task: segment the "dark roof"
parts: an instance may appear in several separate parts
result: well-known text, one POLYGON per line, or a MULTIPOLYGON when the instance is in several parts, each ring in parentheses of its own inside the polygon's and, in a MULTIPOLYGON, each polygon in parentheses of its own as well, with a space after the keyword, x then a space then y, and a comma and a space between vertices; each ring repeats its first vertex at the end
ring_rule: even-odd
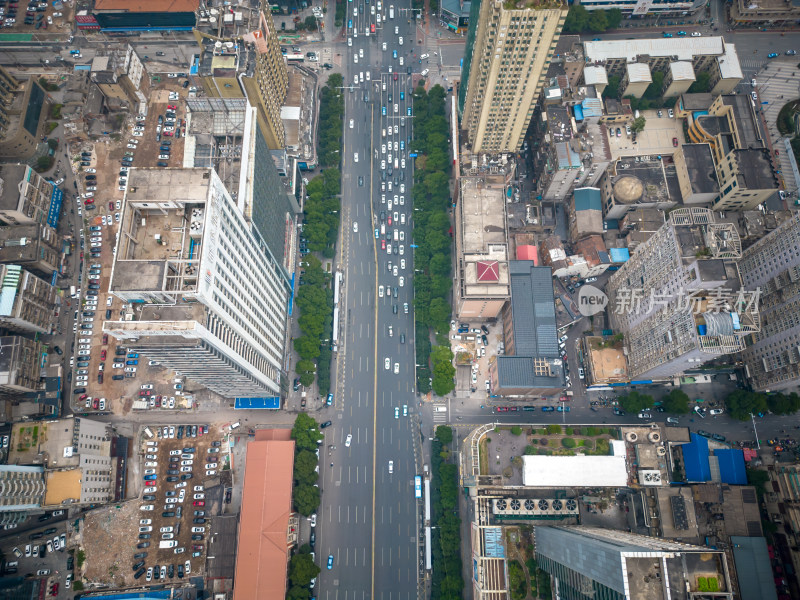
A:
POLYGON ((777 600, 777 595, 765 537, 749 537, 731 536, 731 545, 738 578, 740 596, 742 600, 777 600))
POLYGON ((693 193, 715 193, 719 191, 719 185, 716 173, 715 165, 710 145, 706 143, 701 143, 697 144, 686 144, 682 145, 681 149, 684 155, 689 178, 693 193))
POLYGON ((764 143, 759 132, 758 125, 756 121, 756 117, 751 104, 751 99, 745 94, 734 94, 730 95, 723 95, 722 100, 724 104, 732 107, 740 142, 740 148, 764 148, 764 143))
POLYGON ((212 534, 209 541, 207 568, 209 578, 233 578, 235 571, 238 521, 238 515, 221 515, 213 517, 212 524, 212 534))
POLYGON ((576 211, 589 210, 593 210, 602 211, 602 201, 601 192, 599 188, 586 187, 588 188, 579 188, 574 191, 574 203, 576 211))
POLYGON ((740 189, 744 188, 752 190, 777 189, 779 184, 776 176, 772 168, 768 150, 764 149, 753 149, 751 150, 736 150, 735 155, 739 171, 740 189))
POLYGON ((531 261, 509 261, 509 270, 511 282, 511 301, 515 354, 519 356, 554 358, 559 357, 552 276, 551 267, 535 267, 531 261))

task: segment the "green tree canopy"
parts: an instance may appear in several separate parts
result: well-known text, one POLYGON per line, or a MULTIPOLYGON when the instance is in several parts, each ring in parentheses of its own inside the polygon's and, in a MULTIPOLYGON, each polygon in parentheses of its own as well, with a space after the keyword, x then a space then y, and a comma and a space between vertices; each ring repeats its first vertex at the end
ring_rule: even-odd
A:
POLYGON ((291 433, 291 437, 295 442, 297 452, 304 450, 308 450, 315 452, 317 445, 317 441, 321 440, 323 436, 318 427, 317 421, 304 412, 297 415, 294 426, 291 433))
POLYGON ((666 412, 676 414, 686 414, 690 412, 689 403, 690 399, 686 393, 679 389, 673 389, 664 397, 662 406, 666 412))
POLYGON ((619 402, 623 410, 630 413, 637 413, 641 411, 652 407, 654 401, 652 397, 634 390, 633 390, 626 395, 620 397, 619 402))
POLYGON ((321 497, 319 488, 311 484, 300 484, 294 487, 293 499, 295 507, 299 513, 305 516, 309 516, 315 512, 319 506, 321 497))
POLYGON ((312 579, 316 577, 320 572, 320 568, 314 563, 311 555, 307 553, 294 554, 290 562, 289 569, 289 578, 293 586, 297 586, 308 587, 312 579))
POLYGON ((728 412, 734 418, 743 421, 750 419, 751 414, 763 413, 767 411, 767 397, 763 394, 737 389, 728 396, 725 401, 728 412))
POLYGON ((452 428, 448 426, 441 425, 436 428, 435 436, 443 445, 447 445, 452 443, 453 437, 453 432, 452 428))

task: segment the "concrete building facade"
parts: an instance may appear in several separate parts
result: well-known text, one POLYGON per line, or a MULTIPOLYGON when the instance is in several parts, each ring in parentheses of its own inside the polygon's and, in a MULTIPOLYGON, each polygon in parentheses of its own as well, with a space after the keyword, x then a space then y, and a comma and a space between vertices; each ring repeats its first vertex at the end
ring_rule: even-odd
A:
POLYGON ((104 322, 104 330, 149 357, 226 397, 278 397, 283 376, 284 337, 286 332, 288 292, 280 266, 270 261, 258 244, 252 230, 213 169, 135 169, 131 171, 123 208, 120 237, 109 290, 123 301, 136 303, 136 320, 104 322))
POLYGON ((51 280, 54 272, 59 271, 63 255, 62 251, 64 242, 53 227, 35 223, 27 225, 18 225, 0 226, 0 263, 19 265, 41 277, 47 281, 51 280))
POLYGON ((461 115, 461 128, 467 131, 467 138, 473 153, 516 152, 520 150, 535 107, 545 83, 546 72, 568 11, 568 5, 557 0, 535 3, 531 0, 525 0, 512 5, 496 0, 472 0, 463 72, 469 75, 459 91, 459 111, 461 115))
POLYGON ((759 309, 751 294, 742 291, 736 262, 741 256, 741 244, 735 226, 729 223, 715 223, 712 211, 704 208, 679 208, 670 212, 667 222, 638 248, 628 261, 610 277, 606 287, 611 321, 616 331, 624 334, 631 380, 648 380, 672 377, 714 358, 743 350, 745 336, 760 330, 759 309))
POLYGON ((56 288, 49 283, 16 265, 6 265, 0 264, 0 326, 13 331, 49 334, 54 330, 57 293, 56 288))
POLYGON ((18 81, 4 68, 0 66, 0 158, 5 159, 31 158, 36 151, 39 141, 43 134, 46 120, 51 103, 46 92, 33 76, 25 82, 18 81))
POLYGON ((44 468, 39 466, 0 465, 0 513, 2 522, 10 522, 6 519, 12 516, 5 513, 24 512, 39 508, 43 504, 45 491, 44 468))
POLYGON ((0 341, 0 391, 10 394, 15 395, 44 390, 44 384, 41 377, 40 362, 44 352, 44 348, 40 342, 18 336, 1 336, 0 341))
POLYGON ((742 354, 747 374, 754 389, 761 392, 779 391, 797 387, 800 382, 800 213, 794 213, 792 217, 770 233, 746 249, 739 264, 743 284, 749 290, 759 290, 762 322, 761 331, 751 334, 747 347, 742 354))
POLYGON ((705 0, 680 0, 673 2, 669 0, 581 0, 579 4, 587 10, 601 10, 620 9, 624 15, 631 17, 656 16, 682 16, 699 11, 705 4, 705 0))

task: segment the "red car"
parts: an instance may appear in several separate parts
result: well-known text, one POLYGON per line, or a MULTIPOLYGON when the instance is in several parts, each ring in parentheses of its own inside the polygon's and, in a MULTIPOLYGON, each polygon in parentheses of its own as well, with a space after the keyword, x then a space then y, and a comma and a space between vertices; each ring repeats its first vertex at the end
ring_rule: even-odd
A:
POLYGON ((89 204, 94 204, 94 199, 88 198, 90 199, 85 199, 85 201, 84 202, 86 206, 91 205, 89 204))
POLYGON ((175 111, 177 110, 177 106, 175 105, 168 105, 167 108, 169 110, 175 111))
POLYGON ((510 406, 508 410, 512 412, 516 412, 519 411, 519 407, 513 406, 511 408, 510 406))
POLYGON ((165 136, 172 137, 174 132, 170 131, 165 131, 161 133, 163 134, 161 135, 165 136))
POLYGON ((370 25, 370 32, 373 34, 375 34, 376 30, 376 27, 374 23, 370 25))
POLYGON ((112 201, 108 202, 109 210, 113 211, 114 209, 114 202, 112 201))
POLYGON ((678 139, 675 137, 673 137, 672 142, 674 147, 678 147, 678 139))
POLYGON ((56 596, 58 595, 59 587, 59 583, 57 582, 52 585, 51 594, 51 595, 56 596))
POLYGON ((387 218, 387 223, 390 227, 392 224, 392 216, 390 213, 387 218))
POLYGON ((94 409, 99 409, 99 400, 98 398, 94 398, 92 402, 92 405, 94 409))
POLYGON ((156 408, 160 408, 161 404, 161 396, 157 396, 155 399, 155 406, 156 408))
POLYGON ((398 76, 396 72, 394 75, 394 81, 397 81, 398 80, 398 76))
POLYGON ((381 239, 381 249, 384 250, 386 249, 386 241, 385 239, 381 239))
POLYGON ((193 501, 193 505, 196 506, 204 506, 205 504, 205 502, 201 500, 195 500, 197 501, 193 501))
POLYGON ((105 349, 101 351, 101 361, 105 361, 106 360, 107 352, 105 349))
POLYGON ((496 408, 498 412, 508 412, 509 408, 505 406, 500 406, 496 408))
POLYGON ((88 396, 87 394, 84 394, 80 396, 78 400, 80 403, 80 401, 84 401, 88 396))

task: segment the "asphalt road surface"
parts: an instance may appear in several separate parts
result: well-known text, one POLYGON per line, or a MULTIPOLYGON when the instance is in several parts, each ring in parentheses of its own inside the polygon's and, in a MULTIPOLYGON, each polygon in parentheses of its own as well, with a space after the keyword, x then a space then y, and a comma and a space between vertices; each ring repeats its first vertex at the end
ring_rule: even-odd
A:
POLYGON ((342 163, 342 236, 340 268, 344 272, 342 326, 336 363, 338 385, 334 399, 338 417, 327 431, 319 483, 324 491, 318 515, 317 561, 322 569, 314 594, 319 598, 416 598, 418 582, 418 512, 412 481, 417 472, 415 442, 414 346, 411 229, 411 162, 408 158, 413 119, 406 113, 411 106, 412 78, 406 73, 416 46, 410 16, 394 4, 394 19, 388 17, 388 5, 381 6, 387 17, 385 23, 370 11, 377 3, 349 2, 347 18, 354 26, 347 29, 347 38, 336 43, 343 62, 345 89, 345 124, 342 163), (348 434, 353 436, 349 447, 345 447, 348 434), (365 35, 375 24, 376 34, 365 35), (404 196, 399 207, 393 201, 404 196), (332 554, 332 570, 326 567, 332 554))

